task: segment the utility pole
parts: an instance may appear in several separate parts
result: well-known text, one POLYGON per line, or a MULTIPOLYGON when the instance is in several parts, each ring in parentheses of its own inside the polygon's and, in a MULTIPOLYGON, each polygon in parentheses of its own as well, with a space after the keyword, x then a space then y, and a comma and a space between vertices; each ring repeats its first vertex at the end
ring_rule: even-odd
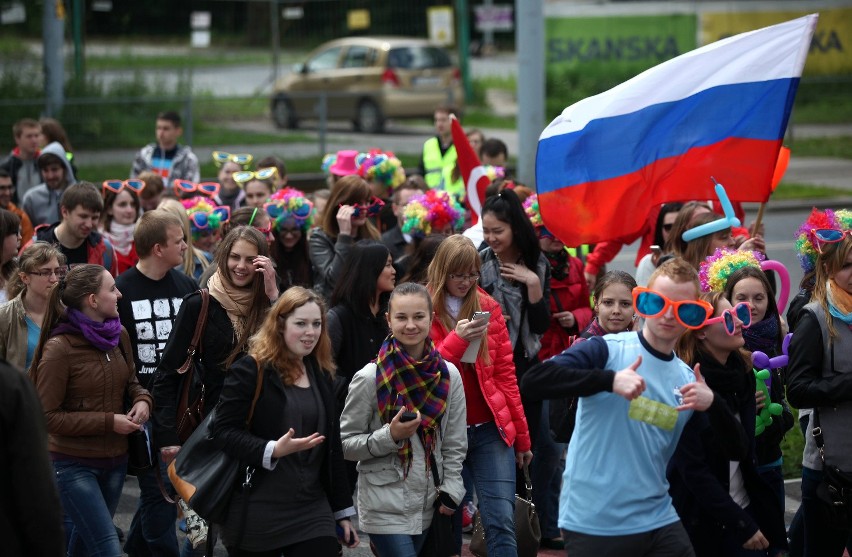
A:
POLYGON ((47 100, 45 110, 46 116, 55 116, 59 114, 64 103, 64 77, 63 54, 64 23, 66 15, 63 0, 45 0, 43 10, 43 47, 45 96, 47 100))
POLYGON ((465 103, 471 103, 473 96, 472 80, 469 71, 469 61, 470 31, 468 9, 468 4, 467 0, 456 0, 457 39, 460 71, 462 78, 465 97, 465 103))
POLYGON ((545 58, 544 45, 544 27, 543 0, 515 0, 516 22, 516 47, 518 64, 517 91, 518 105, 517 124, 519 144, 517 177, 524 183, 535 184, 535 159, 538 139, 544 127, 545 83, 544 62, 545 58))

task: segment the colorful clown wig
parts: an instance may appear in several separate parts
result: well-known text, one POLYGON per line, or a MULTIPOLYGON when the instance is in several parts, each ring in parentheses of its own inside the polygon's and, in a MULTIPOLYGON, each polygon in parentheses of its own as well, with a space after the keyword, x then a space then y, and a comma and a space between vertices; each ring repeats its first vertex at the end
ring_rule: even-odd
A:
POLYGON ((762 253, 755 251, 739 251, 728 248, 717 248, 712 255, 708 256, 700 265, 699 276, 702 292, 724 291, 729 277, 738 269, 749 266, 761 269, 761 262, 767 258, 762 253))
POLYGON ((355 159, 359 169, 359 175, 368 181, 374 181, 383 184, 389 188, 389 193, 392 193, 393 189, 401 184, 405 181, 405 173, 401 161, 391 152, 384 152, 374 149, 365 154, 361 154, 355 159))
POLYGON ((288 221, 293 220, 304 232, 312 227, 314 214, 313 203, 307 198, 303 192, 294 188, 286 187, 274 193, 264 207, 270 218, 276 231, 280 230, 288 221))
POLYGON ((402 232, 417 237, 424 237, 434 232, 440 232, 450 223, 455 231, 464 225, 464 210, 449 193, 443 190, 432 189, 423 194, 413 197, 403 209, 403 219, 402 232))
POLYGON ((200 196, 196 196, 188 199, 180 200, 184 207, 189 218, 192 235, 194 240, 198 240, 202 234, 219 230, 223 224, 229 220, 230 212, 227 207, 221 208, 214 206, 209 198, 200 196))
POLYGON ((809 216, 800 226, 795 234, 797 255, 802 269, 806 274, 815 270, 815 266, 818 255, 818 251, 814 242, 814 231, 818 229, 832 229, 847 230, 852 228, 852 211, 844 209, 836 211, 829 209, 823 211, 813 208, 809 216))
POLYGON ((527 198, 523 205, 524 209, 534 228, 538 228, 544 226, 540 211, 537 195, 534 194, 527 198))

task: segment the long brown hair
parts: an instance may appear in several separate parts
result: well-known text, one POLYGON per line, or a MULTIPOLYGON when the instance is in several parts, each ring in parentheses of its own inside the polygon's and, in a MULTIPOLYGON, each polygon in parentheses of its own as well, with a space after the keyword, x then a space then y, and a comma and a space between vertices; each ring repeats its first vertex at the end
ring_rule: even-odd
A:
POLYGON ((101 287, 103 280, 104 266, 92 264, 81 264, 73 267, 66 276, 52 287, 42 325, 39 340, 35 350, 30 368, 30 376, 37 367, 43 353, 44 346, 49 339, 51 332, 65 315, 66 308, 72 308, 81 311, 85 300, 87 296, 97 294, 101 287))
MULTIPOLYGON (((269 256, 269 249, 267 241, 261 233, 253 227, 239 226, 229 231, 217 248, 214 263, 222 281, 231 289, 239 288, 231 282, 227 266, 229 255, 236 242, 242 240, 256 247, 259 256, 269 256)), ((269 309, 269 300, 265 292, 263 274, 257 273, 248 287, 253 292, 251 306, 242 335, 237 340, 236 345, 226 361, 226 365, 230 366, 244 351, 250 338, 259 328, 269 309)))
POLYGON ((318 342, 311 355, 315 358, 321 369, 325 372, 333 375, 336 368, 332 353, 331 343, 327 328, 327 316, 325 304, 320 296, 313 291, 299 286, 293 286, 286 290, 267 314, 257 333, 250 338, 248 353, 256 359, 260 368, 268 364, 275 367, 285 385, 292 385, 301 373, 300 359, 288 349, 281 337, 287 318, 297 309, 310 303, 316 303, 320 309, 322 328, 318 342))
MULTIPOLYGON (((707 351, 702 349, 704 341, 697 336, 706 326, 696 330, 689 329, 679 338, 676 347, 676 353, 679 358, 691 366, 695 364, 698 360, 698 356, 700 352, 707 353, 707 351)), ((714 307, 714 315, 718 308, 718 303, 726 297, 722 291, 714 291, 700 294, 699 299, 708 302, 714 307)), ((741 347, 738 351, 744 362, 743 372, 750 372, 751 354, 746 350, 741 347)), ((726 362, 719 362, 723 364, 726 362)))
POLYGON ((846 236, 842 242, 824 244, 821 248, 822 252, 818 256, 815 268, 816 272, 813 293, 810 301, 817 301, 824 311, 829 333, 830 342, 837 338, 838 334, 834 324, 834 319, 829 311, 827 283, 831 277, 841 270, 852 248, 852 238, 846 236))
MULTIPOLYGON (((446 309, 446 302, 448 294, 446 287, 450 274, 468 273, 473 268, 478 274, 481 269, 481 260, 475 247, 470 239, 462 235, 457 234, 448 237, 441 242, 429 267, 427 275, 428 280, 427 287, 432 296, 435 316, 449 332, 454 331, 456 323, 446 309)), ((458 317, 470 319, 473 314, 481 309, 478 284, 474 284, 469 290, 462 301, 458 317)), ((484 335, 480 347, 479 356, 488 362, 487 335, 484 335)))
POLYGON ((57 245, 42 241, 35 241, 24 249, 18 259, 18 268, 16 273, 11 277, 7 286, 8 299, 14 298, 19 294, 27 291, 27 285, 24 283, 21 275, 31 273, 37 270, 39 267, 48 263, 55 258, 59 266, 64 266, 66 262, 66 258, 57 245))
MULTIPOLYGON (((337 220, 337 209, 339 205, 355 205, 371 199, 371 191, 367 182, 362 178, 356 175, 349 175, 341 178, 336 182, 323 212, 321 227, 330 238, 336 240, 339 233, 339 226, 337 220)), ((369 220, 357 229, 356 239, 370 239, 377 240, 381 237, 374 225, 369 220)))

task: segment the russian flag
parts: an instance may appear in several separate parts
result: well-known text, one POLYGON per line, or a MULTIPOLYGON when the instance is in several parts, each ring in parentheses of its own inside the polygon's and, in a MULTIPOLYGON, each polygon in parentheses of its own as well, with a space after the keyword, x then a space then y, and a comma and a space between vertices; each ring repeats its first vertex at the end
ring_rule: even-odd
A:
POLYGON ((813 14, 798 19, 720 40, 654 67, 608 91, 583 100, 565 109, 541 134, 536 157, 536 184, 542 216, 547 228, 568 245, 593 243, 637 233, 643 227, 650 209, 664 202, 715 199, 713 176, 724 185, 731 201, 767 201, 774 170, 818 15, 813 14))

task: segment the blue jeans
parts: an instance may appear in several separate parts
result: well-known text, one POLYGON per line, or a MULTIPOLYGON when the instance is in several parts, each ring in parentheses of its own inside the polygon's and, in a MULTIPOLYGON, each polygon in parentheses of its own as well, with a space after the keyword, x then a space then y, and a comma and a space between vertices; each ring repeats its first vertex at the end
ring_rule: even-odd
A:
POLYGON ((94 557, 120 557, 122 552, 113 522, 113 517, 119 502, 126 474, 126 463, 108 468, 100 468, 82 465, 72 461, 54 461, 54 468, 61 501, 65 515, 66 531, 66 539, 69 557, 83 556, 94 557))
POLYGON ((839 557, 843 554, 849 532, 841 530, 837 530, 827 526, 824 507, 816 495, 817 486, 821 483, 823 475, 822 471, 803 467, 802 472, 802 501, 801 506, 804 529, 804 557, 839 557))
POLYGON ((417 557, 428 533, 428 529, 418 535, 396 534, 369 534, 369 538, 376 550, 378 557, 417 557))
POLYGON ((477 427, 468 427, 468 451, 464 465, 471 473, 478 500, 480 515, 485 532, 488 557, 517 557, 514 516, 516 476, 515 453, 513 448, 506 445, 493 421, 477 427))
MULTIPOLYGON (((154 470, 150 470, 137 476, 140 492, 137 510, 132 520, 124 547, 125 552, 132 556, 143 556, 152 555, 160 557, 178 557, 179 553, 175 525, 177 513, 175 505, 167 502, 162 495, 154 470)), ((159 469, 165 487, 174 495, 168 475, 166 464, 158 457, 159 469)), ((145 427, 150 427, 150 420, 145 427)))
POLYGON ((542 538, 552 539, 560 537, 560 531, 558 525, 558 508, 564 462, 562 458, 565 448, 565 444, 555 442, 550 432, 549 417, 549 401, 545 400, 542 404, 539 432, 536 438, 536 444, 533 448, 534 457, 530 465, 530 473, 533 486, 533 499, 539 518, 542 538))

